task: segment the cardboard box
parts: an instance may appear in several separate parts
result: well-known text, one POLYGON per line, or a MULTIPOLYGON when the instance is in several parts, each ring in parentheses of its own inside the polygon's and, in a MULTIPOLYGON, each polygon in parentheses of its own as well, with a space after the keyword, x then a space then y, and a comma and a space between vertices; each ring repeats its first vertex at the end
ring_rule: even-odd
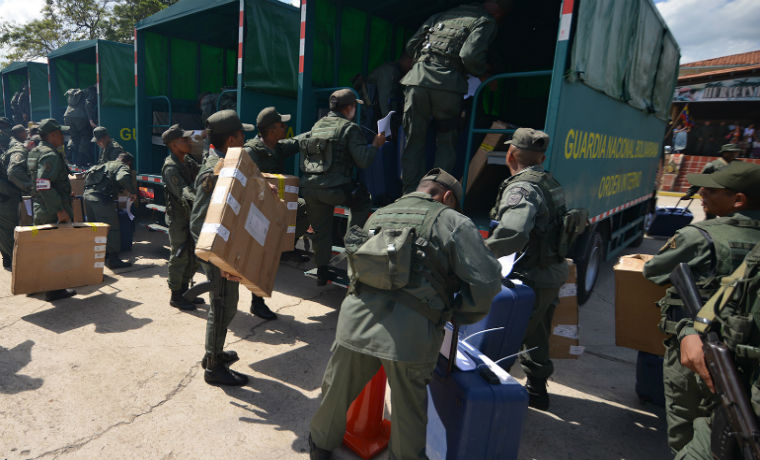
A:
POLYGON ((286 231, 287 209, 285 202, 278 198, 245 150, 238 148, 230 148, 215 170, 218 177, 203 226, 197 243, 195 252, 198 257, 213 264, 222 270, 242 278, 245 286, 259 296, 270 297, 274 284, 275 277, 279 264, 283 239, 286 231))
POLYGON ((568 260, 569 274, 566 283, 560 288, 558 305, 553 316, 551 329, 552 333, 549 340, 550 358, 555 359, 576 359, 583 353, 584 349, 579 343, 579 319, 577 299, 577 272, 575 264, 568 260))
POLYGON ((33 225, 33 206, 32 201, 30 196, 24 196, 19 206, 19 226, 29 226, 33 225))
POLYGON ((281 200, 285 201, 287 207, 286 234, 283 240, 282 252, 291 251, 295 249, 295 238, 296 222, 298 211, 299 178, 297 176, 276 174, 262 173, 263 177, 278 188, 278 194, 281 200))
MULTIPOLYGON (((502 142, 505 135, 498 133, 492 133, 485 136, 480 146, 471 159, 467 177, 466 192, 469 192, 471 188, 487 164, 488 157, 488 153, 492 151, 502 142)), ((492 129, 508 129, 508 125, 500 121, 494 121, 490 127, 492 129)))
POLYGON ((84 192, 85 184, 84 174, 82 173, 69 174, 69 179, 71 186, 72 192, 72 196, 82 196, 84 192))
POLYGON ((107 239, 109 225, 102 223, 88 223, 84 224, 69 224, 16 227, 13 260, 11 290, 13 294, 25 294, 97 284, 102 283, 107 239))
POLYGON ((615 341, 616 345, 662 356, 664 352, 663 342, 667 336, 659 330, 658 325, 660 318, 660 308, 656 304, 665 294, 667 286, 660 286, 650 281, 643 276, 643 265, 654 256, 643 254, 637 254, 621 257, 614 268, 615 284, 615 341))

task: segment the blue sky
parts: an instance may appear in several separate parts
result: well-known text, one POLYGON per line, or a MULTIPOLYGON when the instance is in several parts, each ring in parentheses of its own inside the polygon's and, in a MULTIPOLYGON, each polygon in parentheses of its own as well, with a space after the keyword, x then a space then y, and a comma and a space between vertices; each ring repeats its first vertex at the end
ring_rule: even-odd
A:
MULTIPOLYGON (((682 63, 756 50, 760 50, 760 0, 654 0, 680 45, 682 54, 682 63)), ((45 0, 0 0, 0 19, 23 22, 28 21, 38 14, 45 0)), ((281 0, 295 5, 299 5, 299 0, 281 0)))

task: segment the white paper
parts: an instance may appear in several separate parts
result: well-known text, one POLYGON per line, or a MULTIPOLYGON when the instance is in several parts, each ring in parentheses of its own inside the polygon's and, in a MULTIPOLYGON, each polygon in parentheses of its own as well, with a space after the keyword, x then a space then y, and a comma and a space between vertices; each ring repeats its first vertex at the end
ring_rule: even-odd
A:
POLYGON ((219 177, 224 178, 229 177, 233 177, 236 179, 245 187, 247 183, 247 179, 245 175, 239 169, 232 167, 226 167, 222 168, 219 174, 219 177))
POLYGON ((288 202, 287 205, 287 209, 293 211, 293 210, 297 210, 298 206, 298 202, 288 202))
POLYGON ((95 262, 94 264, 94 268, 104 268, 104 262, 95 262))
POLYGON ((377 121, 378 133, 384 133, 386 137, 390 137, 392 133, 391 128, 391 118, 395 111, 390 111, 385 117, 377 121))
POLYGON ((106 252, 101 252, 99 253, 95 253, 94 256, 95 259, 105 259, 106 252))
POLYGON ((298 194, 299 192, 299 187, 297 186, 289 185, 285 185, 285 193, 298 194))
POLYGON ((481 80, 477 77, 470 75, 469 74, 467 82, 468 86, 468 90, 464 97, 466 99, 473 97, 477 89, 481 85, 481 80))
POLYGON ((106 245, 97 245, 95 246, 94 247, 94 252, 105 252, 107 248, 106 249, 106 245))
MULTIPOLYGON (((457 354, 455 364, 457 368, 463 371, 473 371, 476 367, 475 362, 465 353, 459 350, 461 346, 461 341, 458 345, 457 354)), ((441 347, 440 352, 447 360, 449 356, 453 330, 446 326, 444 330, 445 333, 443 342, 441 347)))
POLYGON ((293 234, 295 233, 296 227, 294 226, 288 226, 287 229, 286 233, 293 234))
POLYGON ((31 199, 24 199, 24 203, 26 210, 28 216, 33 216, 32 205, 31 199))
POLYGON ((585 350, 585 346, 570 346, 569 354, 578 356, 583 354, 585 350))
POLYGON ((99 237, 95 237, 94 240, 96 244, 106 244, 107 242, 107 237, 103 236, 97 236, 99 237))
POLYGON ((250 207, 244 228, 257 242, 262 247, 265 245, 266 239, 270 224, 269 219, 252 203, 250 207))
POLYGON ((515 260, 516 252, 511 254, 500 258, 498 260, 501 265, 501 270, 502 278, 507 278, 511 273, 513 269, 515 260))
POLYGON ((218 235, 226 242, 228 241, 230 234, 229 230, 227 229, 221 224, 204 223, 201 229, 201 233, 213 233, 218 235))
POLYGON ((555 326, 553 330, 553 334, 558 336, 563 337, 570 339, 578 339, 578 325, 566 325, 560 324, 555 326))
POLYGON ((559 297, 572 297, 577 295, 577 285, 574 283, 567 283, 560 287, 559 293, 559 297))
POLYGON ((132 221, 136 218, 132 212, 132 207, 134 200, 130 197, 127 201, 126 208, 126 212, 131 222, 132 221))
POLYGON ((223 204, 225 199, 226 194, 228 189, 225 184, 220 187, 215 187, 211 199, 211 204, 223 204))

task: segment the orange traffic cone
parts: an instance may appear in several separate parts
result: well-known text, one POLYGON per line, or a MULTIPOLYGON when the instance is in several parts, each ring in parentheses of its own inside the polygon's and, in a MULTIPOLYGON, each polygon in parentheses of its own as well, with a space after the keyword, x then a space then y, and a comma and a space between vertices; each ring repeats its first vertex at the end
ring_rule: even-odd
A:
POLYGON ((386 448, 390 439, 391 425, 389 420, 383 419, 386 384, 387 376, 382 366, 377 373, 367 384, 360 395, 356 398, 347 411, 346 431, 344 437, 344 444, 364 459, 367 460, 375 456, 386 448))

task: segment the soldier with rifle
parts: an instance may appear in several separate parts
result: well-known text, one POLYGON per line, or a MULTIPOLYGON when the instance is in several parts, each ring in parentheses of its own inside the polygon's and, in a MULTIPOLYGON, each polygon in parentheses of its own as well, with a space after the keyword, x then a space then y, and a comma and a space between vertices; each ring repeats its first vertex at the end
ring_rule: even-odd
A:
MULTIPOLYGON (((731 274, 760 239, 760 165, 743 162, 733 162, 724 168, 711 174, 691 174, 686 177, 691 184, 701 187, 700 193, 705 211, 716 215, 718 218, 692 224, 678 231, 644 267, 644 276, 660 285, 667 284, 674 269, 683 261, 694 272, 702 299, 708 299, 719 287, 720 278, 731 274)), ((684 308, 682 299, 673 288, 668 288, 666 296, 657 303, 661 308, 660 328, 670 337, 666 338, 663 371, 669 446, 674 454, 682 450, 696 435, 694 425, 696 419, 709 417, 719 402, 700 375, 704 375, 704 361, 701 357, 702 342, 694 327, 694 322, 684 308)))
POLYGON ((671 279, 694 323, 702 348, 696 348, 691 367, 718 397, 721 403, 710 416, 694 419, 694 438, 677 454, 676 459, 760 459, 760 425, 757 420, 760 409, 760 395, 757 390, 760 379, 758 372, 760 368, 760 330, 753 319, 760 311, 760 300, 757 295, 760 284, 760 243, 758 243, 733 274, 724 278, 718 291, 703 307, 699 290, 688 265, 681 263, 673 272, 671 279))

